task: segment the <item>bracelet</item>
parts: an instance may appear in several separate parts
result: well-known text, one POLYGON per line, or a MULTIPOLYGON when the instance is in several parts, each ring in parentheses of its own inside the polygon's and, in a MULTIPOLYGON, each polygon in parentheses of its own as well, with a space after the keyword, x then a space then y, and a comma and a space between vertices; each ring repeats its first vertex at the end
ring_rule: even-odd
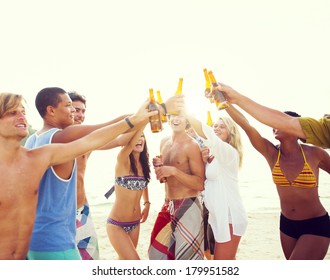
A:
POLYGON ((148 201, 146 201, 146 203, 145 201, 143 205, 150 204, 148 205, 152 204, 148 201))
POLYGON ((128 116, 126 117, 124 118, 126 119, 124 119, 129 126, 130 128, 134 128, 134 126, 130 121, 128 116))
POLYGON ((159 103, 160 107, 161 105, 164 110, 164 114, 162 115, 167 115, 168 113, 167 114, 167 109, 165 103, 161 103, 160 105, 159 103))

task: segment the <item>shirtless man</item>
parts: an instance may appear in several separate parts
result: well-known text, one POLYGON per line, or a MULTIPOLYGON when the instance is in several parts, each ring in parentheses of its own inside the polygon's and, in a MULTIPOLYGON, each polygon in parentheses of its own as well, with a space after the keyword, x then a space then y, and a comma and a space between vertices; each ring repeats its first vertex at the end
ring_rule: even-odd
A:
MULTIPOLYGON (((76 178, 77 170, 76 161, 69 161, 62 164, 48 168, 40 183, 37 211, 28 254, 28 259, 81 259, 79 252, 76 245, 76 178)), ((69 96, 63 89, 55 87, 41 89, 37 95, 35 103, 38 111, 44 122, 43 128, 35 134, 30 136, 27 140, 25 146, 31 149, 52 143, 66 143, 80 138, 99 128, 122 120, 124 116, 119 117, 109 122, 96 125, 73 125, 73 118, 75 110, 72 105, 72 102, 69 96)), ((180 99, 177 95, 166 101, 166 106, 172 111, 171 104, 176 105, 180 99)), ((121 146, 124 144, 114 140, 113 143, 107 143, 107 148, 111 148, 121 146)))
POLYGON ((21 95, 6 93, 0 93, 0 174, 5 174, 2 178, 0 193, 0 212, 2 213, 0 221, 0 259, 6 260, 21 259, 26 259, 34 223, 39 192, 39 184, 42 177, 46 170, 51 166, 56 166, 62 163, 70 161, 82 154, 98 148, 115 139, 115 137, 129 130, 131 125, 136 125, 147 122, 150 115, 154 114, 153 112, 147 113, 145 109, 148 103, 144 104, 137 113, 129 117, 128 121, 122 120, 99 129, 75 141, 64 144, 59 144, 45 145, 36 149, 28 150, 21 146, 21 140, 28 135, 24 103, 21 95))
MULTIPOLYGON (((77 201, 76 224, 76 242, 80 255, 83 260, 95 260, 99 259, 99 250, 97 234, 94 226, 86 193, 84 181, 85 173, 86 169, 87 161, 91 153, 90 152, 77 158, 77 201)), ((86 101, 85 97, 81 95, 76 92, 69 92, 68 94, 72 101, 72 105, 75 109, 74 116, 74 124, 78 125, 83 124, 85 119, 86 105, 86 101)))
POLYGON ((170 115, 169 119, 172 130, 172 135, 162 139, 160 146, 161 157, 153 159, 157 179, 167 177, 167 183, 165 183, 165 203, 157 217, 151 237, 151 242, 149 250, 149 259, 188 260, 193 259, 200 260, 204 259, 204 236, 202 206, 200 200, 200 193, 204 189, 205 171, 203 161, 198 143, 188 135, 186 133, 187 121, 184 116, 176 115, 170 115))

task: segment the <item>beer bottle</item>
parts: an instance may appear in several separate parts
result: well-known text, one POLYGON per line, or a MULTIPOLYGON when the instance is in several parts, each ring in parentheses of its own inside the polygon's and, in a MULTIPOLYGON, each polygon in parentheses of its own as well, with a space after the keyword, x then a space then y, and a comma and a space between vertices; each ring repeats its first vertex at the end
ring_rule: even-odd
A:
POLYGON ((166 183, 167 181, 166 177, 162 177, 164 178, 160 178, 159 182, 160 180, 160 183, 166 183))
MULTIPOLYGON (((159 179, 160 183, 166 183, 167 182, 167 178, 165 177, 163 177, 159 179)), ((156 158, 160 158, 162 156, 156 156, 156 158)), ((161 165, 156 166, 159 167, 163 165, 161 165)))
POLYGON ((179 78, 179 80, 177 90, 175 94, 177 95, 178 94, 182 94, 182 90, 183 78, 179 78))
MULTIPOLYGON (((177 95, 182 94, 182 90, 183 78, 179 78, 179 80, 176 92, 175 91, 175 95, 177 95)), ((180 113, 178 112, 172 112, 169 114, 177 115, 180 113)))
MULTIPOLYGON (((157 100, 159 104, 163 104, 163 102, 159 89, 157 92, 157 100)), ((161 114, 161 119, 162 123, 168 122, 167 121, 167 116, 165 114, 161 114)))
POLYGON ((204 90, 205 97, 206 97, 211 101, 209 102, 214 103, 214 101, 213 97, 211 93, 211 85, 210 78, 209 76, 206 68, 203 69, 205 80, 205 92, 204 90))
POLYGON ((148 107, 148 111, 158 111, 158 114, 149 117, 149 121, 151 129, 152 132, 154 133, 158 132, 162 130, 162 124, 161 120, 159 107, 155 100, 153 90, 151 87, 149 90, 149 94, 150 102, 148 107))
POLYGON ((207 111, 207 124, 208 126, 212 126, 213 125, 213 121, 212 120, 210 111, 207 111))
MULTIPOLYGON (((228 107, 229 106, 229 102, 228 102, 223 94, 220 90, 212 88, 212 95, 214 96, 214 100, 216 104, 218 110, 224 109, 228 107)), ((218 84, 214 76, 212 71, 208 71, 209 76, 213 87, 217 87, 218 85, 218 84)))

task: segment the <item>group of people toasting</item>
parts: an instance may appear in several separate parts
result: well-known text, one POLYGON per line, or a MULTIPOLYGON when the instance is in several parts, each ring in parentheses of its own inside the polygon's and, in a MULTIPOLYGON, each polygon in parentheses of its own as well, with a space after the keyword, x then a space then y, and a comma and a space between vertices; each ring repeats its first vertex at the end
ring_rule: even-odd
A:
POLYGON ((235 260, 241 238, 245 234, 248 221, 239 188, 239 170, 243 163, 242 141, 239 126, 245 132, 254 148, 264 156, 270 167, 280 200, 280 239, 285 259, 323 259, 328 251, 330 239, 330 224, 329 215, 320 200, 318 192, 319 168, 330 173, 330 156, 323 148, 330 148, 330 119, 325 117, 319 120, 300 117, 297 113, 289 111, 283 113, 259 104, 224 84, 216 82, 212 72, 204 70, 206 81, 205 96, 220 109, 224 109, 229 116, 222 116, 210 127, 189 113, 185 104, 181 78, 176 94, 164 102, 155 102, 152 90, 150 90, 150 101, 144 102, 135 114, 126 114, 106 123, 95 125, 72 125, 75 109, 67 92, 60 88, 45 88, 36 95, 36 107, 44 122, 43 128, 28 137, 24 148, 20 141, 28 135, 24 101, 21 95, 6 93, 0 94, 0 170, 5 175, 0 192, 0 208, 4 214, 0 221, 1 231, 0 259, 83 259, 76 240, 77 182, 78 156, 87 155, 93 150, 121 147, 117 157, 114 182, 115 201, 106 221, 106 227, 110 243, 117 252, 119 259, 140 259, 137 249, 140 226, 148 217, 150 205, 148 187, 151 178, 152 166, 158 180, 166 178, 164 203, 157 216, 150 236, 149 259, 178 260, 206 260, 206 245, 213 241, 212 259, 235 260), (161 140, 159 155, 150 160, 144 130, 149 122, 153 131, 161 130, 162 120, 169 122, 172 132, 161 140), (279 144, 274 144, 260 135, 236 107, 237 106, 273 129, 274 135, 279 144), (208 222, 212 231, 212 240, 205 229, 204 205, 208 212, 208 222), (193 128, 196 137, 192 137, 186 130, 193 128))

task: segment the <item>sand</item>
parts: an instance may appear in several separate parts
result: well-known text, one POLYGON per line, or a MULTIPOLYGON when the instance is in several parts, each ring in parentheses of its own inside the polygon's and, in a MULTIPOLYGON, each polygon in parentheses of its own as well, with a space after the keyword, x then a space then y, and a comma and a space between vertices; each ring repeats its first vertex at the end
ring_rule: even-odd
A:
MULTIPOLYGON (((282 252, 279 237, 279 231, 278 227, 279 221, 279 213, 264 211, 266 212, 248 212, 248 226, 246 234, 242 237, 237 254, 237 260, 285 260, 284 256, 282 252)), ((100 256, 102 260, 115 260, 119 258, 109 242, 105 227, 105 223, 109 210, 107 205, 97 205, 92 208, 95 226, 98 234, 100 250, 100 256)), ((147 251, 149 244, 150 236, 158 211, 161 207, 157 206, 151 207, 148 219, 145 223, 141 224, 141 228, 139 242, 137 249, 141 259, 146 260, 148 259, 147 251)), ((325 259, 330 260, 330 249, 325 259)))

